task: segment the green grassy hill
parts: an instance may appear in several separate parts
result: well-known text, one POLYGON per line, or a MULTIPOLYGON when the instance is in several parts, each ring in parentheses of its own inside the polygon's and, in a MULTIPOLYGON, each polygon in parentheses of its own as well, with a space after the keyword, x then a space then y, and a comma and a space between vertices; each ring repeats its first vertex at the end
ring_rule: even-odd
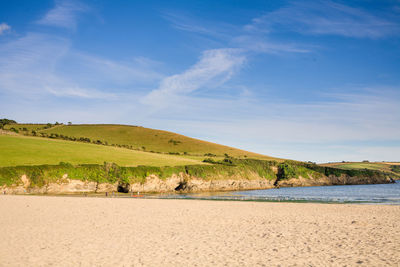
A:
POLYGON ((73 164, 103 164, 103 162, 112 162, 122 166, 136 166, 140 165, 155 166, 171 166, 197 164, 202 164, 200 160, 191 159, 180 156, 152 153, 116 147, 97 145, 93 144, 35 137, 29 137, 14 135, 0 135, 0 166, 32 165, 51 164, 57 164, 60 162, 67 162, 73 164))
MULTIPOLYGON (((166 131, 151 129, 138 126, 118 125, 59 125, 48 129, 39 130, 39 133, 44 133, 50 136, 51 134, 60 136, 60 135, 77 138, 88 138, 92 141, 100 141, 109 145, 119 145, 128 147, 139 150, 166 153, 178 153, 184 155, 199 156, 204 157, 205 154, 212 154, 218 156, 224 156, 224 154, 235 157, 242 157, 262 159, 277 159, 271 157, 209 142, 204 141, 188 137, 178 134, 166 131)), ((17 128, 23 127, 22 125, 17 128)), ((11 125, 7 127, 13 127, 11 125)))
POLYGON ((396 162, 336 162, 338 163, 333 163, 319 164, 322 166, 332 167, 342 169, 348 170, 355 169, 366 169, 382 171, 384 172, 400 174, 400 163, 396 162))

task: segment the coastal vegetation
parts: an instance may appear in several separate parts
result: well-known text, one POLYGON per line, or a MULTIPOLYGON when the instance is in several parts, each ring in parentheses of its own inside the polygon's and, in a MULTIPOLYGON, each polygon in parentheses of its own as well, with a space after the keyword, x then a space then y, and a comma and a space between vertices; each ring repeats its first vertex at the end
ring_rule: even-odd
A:
POLYGON ((114 163, 92 164, 80 164, 76 165, 62 162, 56 165, 17 166, 9 167, 0 167, 0 186, 5 185, 9 186, 13 184, 18 184, 22 175, 26 175, 31 181, 31 186, 43 186, 49 183, 60 181, 62 177, 66 174, 67 178, 100 183, 121 183, 125 184, 140 183, 144 183, 147 177, 154 175, 161 179, 165 179, 175 175, 185 175, 188 177, 194 177, 205 180, 242 179, 264 179, 276 182, 287 179, 302 177, 308 179, 313 179, 331 175, 336 176, 346 175, 350 177, 382 177, 386 175, 385 173, 373 170, 346 170, 320 166, 313 164, 302 164, 292 161, 281 162, 252 159, 240 159, 230 158, 219 161, 215 161, 211 164, 202 164, 178 166, 140 166, 132 167, 120 166, 114 163))

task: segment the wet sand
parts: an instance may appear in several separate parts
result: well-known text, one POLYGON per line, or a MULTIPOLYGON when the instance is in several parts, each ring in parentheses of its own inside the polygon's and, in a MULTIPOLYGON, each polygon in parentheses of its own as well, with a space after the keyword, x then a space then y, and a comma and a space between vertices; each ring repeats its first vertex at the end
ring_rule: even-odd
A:
POLYGON ((239 202, 231 201, 171 200, 77 197, 23 196, 0 195, 0 266, 94 266, 276 266, 303 265, 313 266, 400 266, 400 206, 293 203, 239 202))

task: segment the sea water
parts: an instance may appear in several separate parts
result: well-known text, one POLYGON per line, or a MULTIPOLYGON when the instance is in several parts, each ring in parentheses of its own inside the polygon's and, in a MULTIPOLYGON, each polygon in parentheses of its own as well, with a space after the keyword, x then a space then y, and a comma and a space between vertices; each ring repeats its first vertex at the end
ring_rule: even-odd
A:
POLYGON ((400 181, 396 181, 395 183, 387 184, 352 185, 326 186, 304 187, 296 187, 275 189, 246 191, 234 192, 233 195, 242 196, 246 198, 250 198, 276 200, 296 200, 311 201, 334 202, 348 202, 371 203, 400 204, 400 181))
POLYGON ((214 193, 204 194, 183 194, 164 196, 166 198, 204 199, 223 200, 264 201, 283 201, 306 202, 323 202, 346 203, 350 203, 393 204, 400 205, 400 181, 394 182, 396 183, 386 184, 352 185, 328 186, 300 187, 287 187, 278 189, 252 190, 214 193))

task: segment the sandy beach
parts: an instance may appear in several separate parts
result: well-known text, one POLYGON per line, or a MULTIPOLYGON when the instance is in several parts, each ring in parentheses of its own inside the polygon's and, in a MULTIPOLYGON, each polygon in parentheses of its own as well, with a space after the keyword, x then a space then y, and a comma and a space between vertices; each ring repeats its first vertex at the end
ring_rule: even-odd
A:
POLYGON ((34 196, 17 196, 1 195, 0 200, 0 266, 7 266, 215 266, 306 266, 400 266, 400 206, 368 205, 245 202, 223 201, 176 200, 34 196))

